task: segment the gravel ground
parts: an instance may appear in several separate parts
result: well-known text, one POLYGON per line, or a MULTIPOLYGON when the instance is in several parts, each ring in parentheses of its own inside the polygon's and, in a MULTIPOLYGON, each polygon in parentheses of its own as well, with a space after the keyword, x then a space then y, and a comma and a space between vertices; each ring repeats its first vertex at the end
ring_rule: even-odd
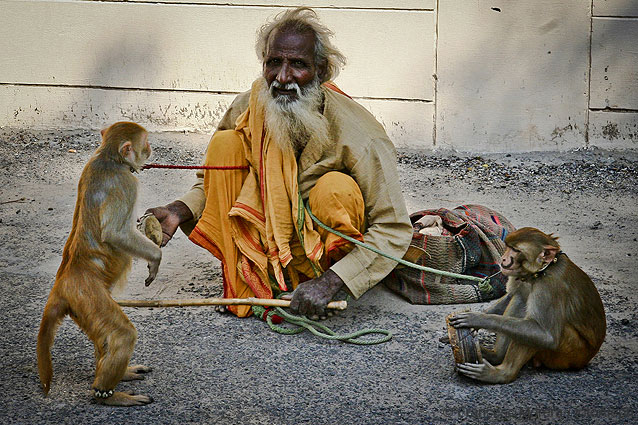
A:
MULTIPOLYGON (((608 334, 599 354, 584 371, 556 372, 524 368, 515 383, 498 386, 482 385, 459 376, 454 372, 450 348, 437 340, 444 335, 444 315, 464 308, 481 309, 486 305, 413 306, 379 285, 325 324, 342 333, 375 326, 393 331, 394 337, 388 344, 364 347, 322 340, 308 333, 281 337, 256 318, 240 319, 215 313, 212 308, 124 308, 140 333, 132 362, 154 366, 145 381, 121 383, 118 387, 153 396, 155 403, 139 408, 109 408, 94 404, 89 393, 94 369, 91 343, 68 318, 58 331, 53 352, 54 377, 50 394, 44 398, 39 386, 35 356, 35 344, 41 313, 61 258, 62 249, 70 229, 79 173, 100 139, 97 132, 31 132, 0 129, 0 229, 2 236, 0 255, 0 309, 4 312, 0 337, 0 423, 40 424, 45 423, 101 424, 106 423, 164 424, 217 423, 225 424, 432 423, 546 423, 579 424, 636 423, 638 347, 636 279, 638 236, 635 225, 638 190, 638 151, 613 152, 595 149, 524 154, 461 155, 457 153, 403 150, 398 153, 401 184, 409 211, 479 202, 502 212, 518 227, 533 226, 558 234, 564 251, 591 276, 601 294, 607 312, 608 334)), ((148 288, 143 287, 146 265, 136 261, 122 298, 180 298, 217 296, 222 293, 219 263, 180 234, 166 248, 158 279, 148 288)), ((176 170, 149 170, 140 174, 140 210, 171 201, 192 184, 192 172, 176 170)), ((201 134, 151 134, 155 163, 199 164, 208 137, 201 134)))

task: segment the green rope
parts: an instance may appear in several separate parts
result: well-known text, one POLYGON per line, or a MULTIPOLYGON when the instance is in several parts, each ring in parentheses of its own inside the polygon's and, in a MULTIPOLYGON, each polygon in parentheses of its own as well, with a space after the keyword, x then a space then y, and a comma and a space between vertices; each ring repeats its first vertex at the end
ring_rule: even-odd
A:
POLYGON ((492 288, 489 282, 491 276, 484 278, 460 274, 439 270, 409 262, 403 259, 392 256, 381 251, 376 248, 351 237, 331 228, 323 223, 313 215, 309 207, 304 203, 305 208, 312 220, 325 230, 326 230, 346 240, 369 250, 384 257, 395 261, 406 266, 416 269, 454 278, 469 280, 479 282, 478 286, 480 290, 486 292, 492 289, 492 288))
MULTIPOLYGON (((392 337, 392 332, 381 329, 366 329, 343 335, 339 335, 321 323, 303 317, 290 314, 279 307, 272 309, 267 309, 262 306, 252 306, 253 313, 257 316, 264 319, 272 330, 282 335, 293 335, 308 330, 315 335, 330 340, 336 340, 359 345, 372 345, 388 342, 392 337), (285 321, 298 327, 292 328, 275 325, 272 318, 276 314, 285 321), (382 334, 384 337, 368 340, 362 340, 361 337, 370 334, 382 334)), ((311 219, 322 228, 346 240, 369 250, 377 254, 412 268, 445 276, 479 282, 478 286, 481 291, 486 292, 491 290, 490 277, 482 278, 454 273, 435 269, 409 262, 403 259, 392 256, 342 233, 326 225, 313 215, 310 209, 303 200, 299 191, 299 202, 304 208, 299 208, 299 213, 297 219, 297 226, 298 236, 302 246, 305 244, 302 231, 304 220, 303 210, 307 211, 311 219)), ((311 263, 316 276, 320 275, 315 265, 311 263)))
MULTIPOLYGON (((298 211, 297 228, 298 238, 300 242, 301 246, 305 251, 305 245, 304 241, 303 230, 305 219, 304 209, 299 206, 305 206, 302 196, 300 191, 298 191, 298 211)), ((315 277, 319 277, 321 274, 321 272, 315 264, 310 260, 309 261, 315 275, 315 277)))
POLYGON ((365 329, 351 333, 342 335, 337 334, 326 326, 318 322, 303 317, 290 314, 279 307, 267 310, 262 306, 252 306, 255 316, 262 318, 266 312, 265 320, 273 331, 285 335, 291 335, 301 333, 307 329, 315 335, 328 340, 337 340, 358 345, 372 345, 388 342, 392 337, 392 332, 381 329, 365 329), (296 328, 289 328, 276 325, 272 321, 272 316, 276 314, 281 317, 284 321, 297 326, 296 328), (385 336, 375 339, 360 339, 361 337, 370 334, 381 334, 385 336))

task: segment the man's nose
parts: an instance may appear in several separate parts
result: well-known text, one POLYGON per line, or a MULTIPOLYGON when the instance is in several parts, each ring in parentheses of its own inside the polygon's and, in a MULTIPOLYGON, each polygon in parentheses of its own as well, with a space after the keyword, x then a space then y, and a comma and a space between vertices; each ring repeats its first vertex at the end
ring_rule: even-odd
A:
POLYGON ((292 74, 290 68, 287 63, 287 62, 284 61, 281 66, 277 75, 277 81, 282 84, 287 84, 291 82, 292 82, 292 74))

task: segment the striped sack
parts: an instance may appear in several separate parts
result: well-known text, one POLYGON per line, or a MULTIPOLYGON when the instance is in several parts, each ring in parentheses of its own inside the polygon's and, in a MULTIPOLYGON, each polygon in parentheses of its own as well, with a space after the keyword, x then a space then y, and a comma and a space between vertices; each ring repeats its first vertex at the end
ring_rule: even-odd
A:
MULTIPOLYGON (((425 235, 415 230, 411 244, 411 251, 415 247, 426 252, 418 258, 412 259, 416 264, 440 270, 480 277, 490 276, 499 271, 500 258, 505 249, 504 240, 507 234, 515 229, 509 221, 499 213, 486 207, 478 205, 463 205, 451 210, 443 208, 435 210, 425 210, 410 215, 413 224, 426 215, 437 215, 442 218, 443 231, 440 236, 425 235)), ((488 285, 473 281, 444 276, 400 265, 384 280, 385 285, 406 298, 413 304, 450 304, 480 302, 497 298, 505 294, 506 277, 501 274, 492 277, 488 285)))

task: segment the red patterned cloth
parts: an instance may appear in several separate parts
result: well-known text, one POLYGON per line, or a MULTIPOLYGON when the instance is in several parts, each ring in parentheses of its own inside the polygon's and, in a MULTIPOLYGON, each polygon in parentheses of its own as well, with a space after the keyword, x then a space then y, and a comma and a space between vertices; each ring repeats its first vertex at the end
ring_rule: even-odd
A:
MULTIPOLYGON (((424 235, 415 230, 411 244, 426 252, 418 259, 417 264, 440 270, 480 277, 490 276, 499 271, 500 258, 505 249, 504 240, 507 234, 516 228, 501 214, 489 208, 478 205, 463 205, 451 210, 447 209, 425 210, 410 215, 412 224, 426 215, 437 215, 441 217, 444 229, 443 236, 424 235)), ((480 286, 478 282, 448 277, 403 266, 399 266, 383 281, 389 288, 405 297, 413 304, 447 304, 480 302, 498 298, 505 293, 506 276, 499 274, 491 278, 489 286, 480 286)))

